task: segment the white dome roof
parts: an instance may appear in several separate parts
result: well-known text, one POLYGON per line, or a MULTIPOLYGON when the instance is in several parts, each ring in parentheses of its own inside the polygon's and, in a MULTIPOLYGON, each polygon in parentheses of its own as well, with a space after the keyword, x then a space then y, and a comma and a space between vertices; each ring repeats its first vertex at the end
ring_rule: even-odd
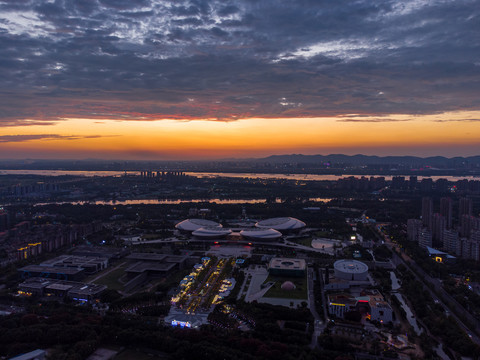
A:
POLYGON ((199 229, 203 227, 217 227, 221 228, 223 226, 222 225, 216 222, 208 220, 202 219, 187 219, 183 221, 182 221, 175 226, 178 230, 191 232, 199 229))
POLYGON ((281 217, 277 218, 273 218, 257 222, 255 226, 259 228, 269 228, 280 231, 289 230, 294 230, 302 228, 306 226, 305 223, 295 218, 289 217, 281 217))
POLYGON ((251 229, 245 229, 241 231, 240 230, 240 235, 244 237, 249 239, 262 240, 272 240, 280 238, 282 235, 279 231, 269 228, 253 228, 251 229))
POLYGON ((192 232, 192 236, 193 235, 200 238, 220 238, 230 234, 233 232, 229 229, 225 229, 220 227, 210 226, 206 226, 208 227, 202 227, 192 232))

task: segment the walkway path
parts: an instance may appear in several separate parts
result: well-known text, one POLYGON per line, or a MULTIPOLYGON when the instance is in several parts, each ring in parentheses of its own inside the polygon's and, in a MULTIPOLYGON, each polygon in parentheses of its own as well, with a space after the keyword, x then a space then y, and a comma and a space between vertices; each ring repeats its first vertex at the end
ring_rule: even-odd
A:
POLYGON ((265 295, 271 286, 268 286, 262 289, 261 285, 263 284, 268 277, 268 271, 263 267, 257 266, 253 269, 248 271, 251 276, 250 284, 245 297, 245 302, 250 302, 258 299, 265 295))

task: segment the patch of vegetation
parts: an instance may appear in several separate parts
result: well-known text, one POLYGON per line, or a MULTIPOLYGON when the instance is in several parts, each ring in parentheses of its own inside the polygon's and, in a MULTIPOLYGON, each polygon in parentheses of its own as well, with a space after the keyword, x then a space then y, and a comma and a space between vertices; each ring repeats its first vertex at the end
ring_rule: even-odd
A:
POLYGON ((125 269, 128 267, 127 263, 124 263, 113 271, 109 271, 112 269, 106 269, 105 272, 106 274, 93 282, 97 284, 105 285, 111 290, 122 290, 124 285, 119 280, 125 273, 125 269))
POLYGON ((306 246, 311 247, 312 239, 312 237, 308 236, 310 237, 305 237, 294 239, 294 242, 299 244, 302 245, 306 246))
POLYGON ((282 277, 269 275, 264 283, 265 284, 269 282, 274 282, 274 284, 267 292, 264 297, 280 298, 289 299, 300 299, 305 300, 308 298, 307 279, 306 275, 303 277, 282 277), (295 285, 295 289, 291 290, 285 290, 281 289, 282 284, 287 281, 291 281, 295 285))
POLYGON ((365 248, 358 244, 354 244, 347 247, 342 250, 345 257, 345 258, 350 259, 354 259, 354 253, 356 253, 361 255, 361 260, 370 261, 374 260, 373 259, 373 258, 369 252, 367 252, 365 248))

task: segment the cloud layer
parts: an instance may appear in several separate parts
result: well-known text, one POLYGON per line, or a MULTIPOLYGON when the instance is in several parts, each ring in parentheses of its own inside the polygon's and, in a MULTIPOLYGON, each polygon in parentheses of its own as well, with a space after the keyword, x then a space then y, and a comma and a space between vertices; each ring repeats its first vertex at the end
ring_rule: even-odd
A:
POLYGON ((69 136, 54 134, 34 134, 30 135, 0 135, 0 143, 14 143, 30 141, 43 140, 72 140, 87 139, 104 137, 106 136, 94 135, 89 135, 85 136, 73 135, 69 136))
POLYGON ((286 1, 222 0, 0 0, 0 126, 24 126, 28 118, 42 125, 68 118, 84 118, 124 120, 189 119, 205 118, 226 121, 250 117, 297 117, 336 116, 355 113, 377 116, 388 114, 424 114, 460 110, 479 110, 480 78, 480 7, 477 0, 428 1, 418 0, 347 1, 313 0, 286 1))

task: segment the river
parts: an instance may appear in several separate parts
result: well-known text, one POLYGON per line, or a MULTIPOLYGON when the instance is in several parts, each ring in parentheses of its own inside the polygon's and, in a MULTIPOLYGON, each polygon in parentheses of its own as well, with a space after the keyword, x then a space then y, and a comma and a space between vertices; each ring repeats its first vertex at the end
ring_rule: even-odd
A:
POLYGON ((392 295, 396 297, 401 304, 402 308, 404 309, 406 314, 407 320, 414 329, 417 335, 419 335, 424 331, 418 325, 414 316, 411 310, 404 300, 402 294, 396 292, 401 286, 394 272, 392 271, 390 272, 390 276, 392 283, 392 291, 395 291, 392 295))
POLYGON ((401 287, 398 279, 393 271, 390 271, 390 277, 392 284, 392 290, 395 291, 396 291, 401 287))
MULTIPOLYGON (((359 178, 362 176, 367 177, 379 177, 383 176, 387 180, 391 180, 395 175, 390 175, 386 176, 380 175, 351 175, 347 174, 337 175, 299 174, 259 173, 242 173, 220 172, 183 172, 187 175, 202 178, 213 178, 217 177, 236 178, 265 179, 279 179, 302 181, 335 181, 341 178, 352 176, 359 178)), ((0 175, 31 175, 54 176, 65 176, 65 175, 90 177, 97 176, 112 176, 117 177, 125 175, 125 171, 81 171, 59 170, 0 170, 0 175)), ((430 178, 435 181, 441 178, 450 181, 456 181, 465 179, 470 180, 480 180, 480 177, 470 176, 417 176, 418 182, 425 178, 430 178)), ((126 171, 127 175, 140 175, 140 171, 126 171)), ((404 175, 401 176, 409 177, 404 175)))
POLYGON ((402 295, 399 293, 395 293, 392 295, 396 296, 400 303, 401 303, 402 307, 405 311, 407 319, 410 324, 414 329, 417 335, 419 335, 424 331, 418 325, 414 316, 411 310, 407 304, 405 302, 402 295))
MULTIPOLYGON (((70 201, 48 202, 43 202, 35 203, 34 206, 41 206, 55 204, 60 205, 64 204, 81 205, 89 204, 96 205, 137 205, 141 204, 154 205, 170 204, 195 203, 206 203, 229 204, 263 204, 267 203, 267 199, 222 199, 217 198, 213 199, 139 199, 117 200, 104 200, 82 201, 70 201)), ((308 200, 312 202, 320 202, 324 203, 333 199, 331 198, 309 198, 308 200)), ((282 203, 281 198, 277 198, 273 201, 276 203, 282 203)))

